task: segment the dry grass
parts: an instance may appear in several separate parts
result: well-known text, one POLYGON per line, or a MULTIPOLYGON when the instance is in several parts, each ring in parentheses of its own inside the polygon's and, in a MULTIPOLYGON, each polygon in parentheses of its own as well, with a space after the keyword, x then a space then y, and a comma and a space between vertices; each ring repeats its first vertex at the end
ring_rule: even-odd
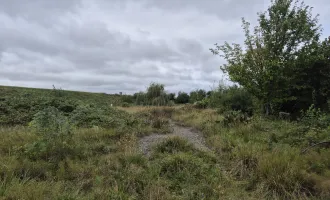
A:
MULTIPOLYGON (((140 128, 134 125, 130 128, 78 128, 73 133, 74 142, 68 157, 56 163, 41 159, 30 159, 24 151, 25 145, 33 144, 39 137, 26 127, 20 127, 0 128, 0 199, 157 199, 161 200, 172 199, 301 199, 327 199, 330 195, 330 151, 326 149, 314 149, 307 154, 300 155, 301 146, 295 144, 299 124, 280 121, 270 121, 260 118, 256 118, 248 124, 239 124, 233 127, 224 127, 221 122, 223 118, 216 111, 209 109, 204 110, 187 107, 145 107, 138 106, 119 109, 136 114, 142 113, 141 118, 145 116, 153 118, 170 118, 200 130, 204 135, 212 151, 204 153, 187 144, 184 140, 177 138, 161 143, 152 150, 152 156, 148 158, 143 156, 138 150, 138 139, 137 128, 142 133, 150 130, 140 128)), ((159 128, 152 131, 161 131, 159 128)))

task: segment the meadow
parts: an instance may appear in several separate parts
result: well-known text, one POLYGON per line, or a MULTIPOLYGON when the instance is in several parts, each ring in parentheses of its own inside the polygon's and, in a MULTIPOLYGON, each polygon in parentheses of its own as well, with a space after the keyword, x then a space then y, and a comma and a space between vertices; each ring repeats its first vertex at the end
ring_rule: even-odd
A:
POLYGON ((171 106, 111 106, 113 97, 109 96, 109 100, 91 103, 93 98, 99 98, 99 94, 88 94, 91 98, 82 98, 70 112, 62 108, 71 106, 69 99, 72 93, 65 91, 67 95, 57 95, 58 91, 30 89, 39 95, 34 96, 21 95, 29 89, 16 89, 12 91, 6 87, 7 93, 16 93, 15 97, 6 95, 0 106, 8 108, 7 103, 12 103, 11 98, 21 97, 20 104, 12 107, 17 112, 23 113, 19 121, 9 121, 10 112, 1 112, 2 125, 0 131, 0 199, 7 199, 327 199, 330 194, 330 150, 321 144, 308 149, 312 141, 325 141, 329 139, 329 128, 321 123, 324 116, 315 109, 310 109, 306 119, 298 122, 278 119, 272 119, 256 115, 249 118, 212 108, 202 108, 197 104, 191 104, 171 106), (146 136, 156 134, 171 134, 171 121, 175 122, 176 126, 189 127, 202 134, 210 151, 205 151, 195 148, 193 144, 184 138, 170 137, 152 147, 150 156, 144 155, 139 145, 139 141, 146 136), (25 107, 39 98, 60 104, 39 104, 40 111, 30 110, 25 107), (41 96, 41 91, 48 95, 41 96))
POLYGON ((53 90, 0 86, 0 199, 46 199, 71 200, 75 199, 154 200, 279 199, 330 199, 330 38, 321 38, 321 27, 308 6, 298 0, 273 0, 266 11, 258 13, 258 25, 250 31, 250 23, 243 18, 242 24, 245 40, 238 44, 225 43, 210 49, 213 54, 221 56, 226 62, 219 68, 231 79, 232 85, 220 84, 210 91, 198 89, 188 92, 169 93, 163 84, 151 83, 147 89, 128 95, 76 92, 53 88, 53 90))

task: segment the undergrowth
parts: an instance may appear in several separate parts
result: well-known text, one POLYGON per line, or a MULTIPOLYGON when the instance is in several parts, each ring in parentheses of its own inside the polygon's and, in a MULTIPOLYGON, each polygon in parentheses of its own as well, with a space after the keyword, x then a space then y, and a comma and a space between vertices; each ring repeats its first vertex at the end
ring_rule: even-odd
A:
POLYGON ((173 116, 173 119, 200 130, 206 137, 208 144, 214 151, 218 160, 221 160, 221 165, 235 183, 241 183, 238 191, 242 190, 247 191, 255 197, 266 199, 326 199, 330 194, 330 186, 328 181, 330 177, 330 168, 329 161, 330 150, 325 146, 315 146, 307 151, 304 150, 314 144, 324 141, 330 141, 328 117, 312 107, 302 115, 301 121, 291 122, 284 120, 270 120, 256 115, 251 118, 246 118, 238 113, 229 113, 222 117, 216 112, 211 112, 207 110, 198 110, 189 107, 185 107, 176 111, 173 116))

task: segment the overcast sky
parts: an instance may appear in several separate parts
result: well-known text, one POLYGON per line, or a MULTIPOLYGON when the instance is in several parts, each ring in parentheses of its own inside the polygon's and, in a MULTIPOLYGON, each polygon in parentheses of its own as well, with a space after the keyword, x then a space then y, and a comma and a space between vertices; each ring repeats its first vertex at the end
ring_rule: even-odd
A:
MULTIPOLYGON (((173 92, 180 90, 189 91, 198 88, 209 89, 217 84, 223 77, 219 68, 223 61, 210 53, 209 49, 216 42, 221 44, 225 41, 241 43, 244 39, 241 28, 241 16, 252 22, 256 22, 256 13, 267 8, 269 0, 96 0, 0 0, 0 85, 6 85, 30 87, 51 88, 53 84, 64 89, 99 92, 114 93, 122 92, 131 93, 145 89, 151 81, 165 84, 167 90, 173 92)), ((319 13, 324 37, 330 35, 330 0, 305 0, 307 4, 314 7, 314 13, 319 13)))

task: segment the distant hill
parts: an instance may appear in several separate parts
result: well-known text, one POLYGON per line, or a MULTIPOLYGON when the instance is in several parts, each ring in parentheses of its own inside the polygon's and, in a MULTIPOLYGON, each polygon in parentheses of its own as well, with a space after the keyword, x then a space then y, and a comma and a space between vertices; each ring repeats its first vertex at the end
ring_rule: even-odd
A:
POLYGON ((96 93, 86 92, 73 91, 58 89, 55 90, 53 89, 27 88, 23 87, 4 86, 0 86, 0 99, 18 97, 22 97, 34 99, 35 98, 46 97, 44 98, 52 97, 56 96, 65 98, 66 99, 76 101, 83 101, 87 103, 88 102, 98 104, 107 104, 120 105, 122 101, 121 100, 121 95, 117 94, 96 93))

